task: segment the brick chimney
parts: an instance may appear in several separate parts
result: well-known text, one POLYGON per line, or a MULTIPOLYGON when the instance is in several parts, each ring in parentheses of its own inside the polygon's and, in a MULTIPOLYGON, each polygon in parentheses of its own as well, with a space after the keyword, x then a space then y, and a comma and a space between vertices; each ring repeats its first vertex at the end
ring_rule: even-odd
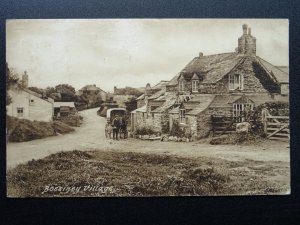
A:
POLYGON ((250 27, 248 28, 247 24, 245 24, 242 26, 243 32, 242 36, 238 39, 238 53, 241 54, 252 55, 256 55, 256 38, 251 35, 251 29, 250 27))
POLYGON ((242 28, 243 30, 243 35, 247 35, 247 26, 248 28, 247 24, 243 24, 242 28))
POLYGON ((28 75, 26 71, 24 71, 24 74, 22 76, 22 87, 27 88, 28 88, 28 75))

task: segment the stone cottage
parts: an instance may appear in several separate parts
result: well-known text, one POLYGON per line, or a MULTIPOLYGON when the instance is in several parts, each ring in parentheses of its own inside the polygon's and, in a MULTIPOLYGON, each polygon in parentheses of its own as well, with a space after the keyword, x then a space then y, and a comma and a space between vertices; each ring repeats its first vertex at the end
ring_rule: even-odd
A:
POLYGON ((164 112, 164 109, 168 109, 167 105, 173 106, 174 102, 170 101, 166 101, 166 86, 168 83, 168 81, 161 81, 152 88, 149 83, 146 86, 144 94, 140 95, 137 99, 137 109, 131 112, 131 119, 132 123, 131 126, 134 131, 139 127, 149 126, 155 130, 161 132, 161 117, 164 112), (159 111, 155 110, 160 107, 159 111))
POLYGON ((288 102, 289 88, 288 67, 277 67, 256 55, 256 38, 252 36, 250 28, 245 24, 242 27, 242 35, 238 39, 238 46, 234 52, 211 55, 205 56, 202 52, 190 62, 175 76, 165 86, 164 91, 156 92, 153 98, 148 97, 148 105, 146 109, 146 114, 151 115, 152 120, 149 120, 148 124, 154 124, 161 132, 167 122, 170 130, 175 121, 181 126, 188 129, 194 137, 199 138, 207 136, 212 129, 211 120, 211 115, 239 117, 245 109, 247 107, 251 109, 269 101, 279 101, 288 102), (155 109, 151 108, 151 103, 161 99, 160 106, 155 109))

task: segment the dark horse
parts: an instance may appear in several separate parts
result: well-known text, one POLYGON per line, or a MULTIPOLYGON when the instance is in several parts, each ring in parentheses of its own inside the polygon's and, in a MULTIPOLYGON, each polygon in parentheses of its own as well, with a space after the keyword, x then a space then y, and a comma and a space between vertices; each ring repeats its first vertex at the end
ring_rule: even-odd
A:
POLYGON ((128 136, 127 125, 127 121, 124 116, 123 118, 122 116, 120 123, 121 121, 120 126, 120 131, 119 129, 120 138, 126 139, 128 136))

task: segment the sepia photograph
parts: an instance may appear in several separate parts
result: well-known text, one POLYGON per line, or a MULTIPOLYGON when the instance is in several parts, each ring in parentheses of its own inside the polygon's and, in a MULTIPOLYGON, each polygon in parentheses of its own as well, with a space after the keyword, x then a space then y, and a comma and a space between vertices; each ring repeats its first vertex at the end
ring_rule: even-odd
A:
POLYGON ((289 62, 289 21, 285 19, 11 19, 6 21, 6 178, 7 198, 94 197, 216 196, 265 195, 289 195, 291 191, 290 180, 289 62))

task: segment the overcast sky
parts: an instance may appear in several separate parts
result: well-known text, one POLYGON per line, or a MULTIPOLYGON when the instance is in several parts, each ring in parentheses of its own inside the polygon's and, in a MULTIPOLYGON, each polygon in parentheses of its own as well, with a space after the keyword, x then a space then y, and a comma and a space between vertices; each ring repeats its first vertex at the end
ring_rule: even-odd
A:
POLYGON ((195 19, 108 19, 94 20, 87 19, 83 20, 8 20, 6 26, 6 54, 8 65, 20 74, 26 70, 29 75, 29 86, 36 86, 42 88, 68 82, 78 90, 86 84, 95 84, 106 91, 113 91, 113 86, 122 87, 128 86, 137 87, 144 87, 148 82, 153 86, 161 80, 169 80, 175 75, 182 70, 184 66, 201 52, 205 55, 229 52, 233 52, 237 46, 238 40, 242 33, 242 24, 246 23, 252 30, 252 35, 257 38, 257 55, 275 65, 288 65, 288 20, 251 20, 247 19, 227 20, 195 19))

